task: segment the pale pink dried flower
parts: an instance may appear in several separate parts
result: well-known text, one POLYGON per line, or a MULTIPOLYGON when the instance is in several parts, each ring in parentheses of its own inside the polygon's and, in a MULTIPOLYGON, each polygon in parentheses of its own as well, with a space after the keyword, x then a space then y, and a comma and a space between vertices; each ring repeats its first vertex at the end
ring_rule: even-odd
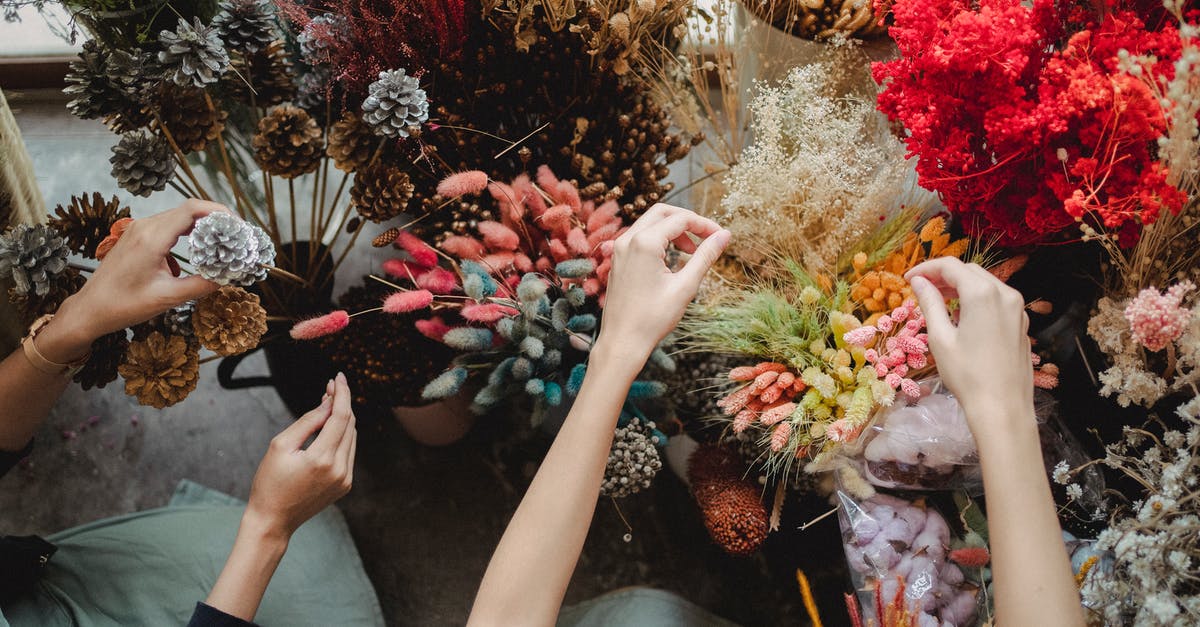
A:
POLYGON ((471 170, 450 175, 443 179, 437 186, 436 190, 439 195, 448 198, 477 194, 485 189, 488 184, 488 178, 486 173, 478 170, 471 170))
POLYGON ((1153 288, 1145 288, 1125 307, 1124 316, 1129 324, 1133 339, 1151 351, 1162 350, 1181 336, 1186 329, 1191 317, 1191 311, 1182 306, 1182 300, 1187 293, 1195 289, 1195 285, 1189 281, 1183 281, 1171 287, 1164 294, 1153 288))

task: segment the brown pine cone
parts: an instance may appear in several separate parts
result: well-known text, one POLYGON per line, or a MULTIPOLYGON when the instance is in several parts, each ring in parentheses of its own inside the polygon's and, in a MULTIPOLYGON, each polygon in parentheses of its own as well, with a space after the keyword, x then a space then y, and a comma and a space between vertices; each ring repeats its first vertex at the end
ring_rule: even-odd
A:
POLYGON ((91 349, 92 353, 90 358, 83 368, 72 379, 85 390, 103 387, 117 378, 119 367, 129 346, 126 329, 104 335, 93 342, 91 349))
POLYGON ((126 394, 136 397, 141 404, 161 409, 182 401, 196 387, 199 372, 198 345, 178 336, 166 336, 154 331, 147 338, 130 343, 125 353, 125 357, 117 371, 125 381, 126 394))
POLYGON ((97 246, 108 236, 111 227, 118 219, 130 217, 130 208, 121 207, 118 197, 114 195, 110 201, 106 202, 99 192, 94 192, 90 197, 85 194, 80 196, 72 196, 70 204, 66 207, 60 204, 56 208, 49 224, 62 235, 73 252, 88 258, 94 258, 97 246))
POLYGON ((296 92, 296 86, 292 79, 293 68, 283 41, 275 41, 251 54, 235 53, 231 54, 231 70, 224 75, 221 80, 222 86, 231 97, 246 104, 264 107, 276 105, 293 99, 296 92))
POLYGON ((333 124, 329 131, 327 153, 334 161, 336 167, 347 172, 354 172, 360 169, 370 161, 379 139, 358 115, 348 111, 343 113, 342 118, 333 124))
POLYGON ((165 86, 160 89, 158 99, 159 115, 162 121, 162 125, 155 123, 154 130, 158 135, 166 136, 161 126, 164 126, 180 150, 185 153, 203 151, 210 141, 216 140, 224 130, 227 113, 214 106, 211 108, 203 90, 196 88, 181 88, 174 86, 165 86))
POLYGON ((761 488, 746 477, 746 468, 735 451, 725 447, 702 445, 689 458, 688 475, 693 495, 699 505, 704 523, 712 539, 728 553, 739 556, 749 555, 759 549, 769 533, 769 517, 761 498, 761 488))
POLYGON ((291 179, 312 172, 317 168, 324 152, 324 142, 321 129, 306 111, 291 105, 280 105, 259 121, 257 132, 252 140, 256 161, 267 173, 291 179))
POLYGON ((349 192, 358 212, 363 218, 379 223, 396 217, 405 211, 413 195, 414 187, 407 173, 394 164, 382 161, 377 162, 356 173, 353 186, 349 192))
POLYGON ((424 198, 421 209, 428 217, 412 225, 409 230, 423 240, 439 243, 451 235, 475 235, 478 222, 495 220, 497 216, 492 202, 481 202, 479 198, 471 197, 461 197, 445 205, 447 199, 437 195, 424 198))
POLYGON ((28 326, 42 315, 56 313, 59 307, 67 298, 80 290, 86 281, 79 271, 69 267, 52 280, 49 291, 44 295, 38 296, 33 289, 24 294, 18 293, 15 288, 10 288, 8 292, 9 300, 14 306, 23 325, 28 326))
POLYGON ((261 306, 259 297, 241 288, 226 286, 197 301, 192 320, 195 336, 203 347, 223 356, 240 354, 256 347, 267 329, 265 309, 261 306))

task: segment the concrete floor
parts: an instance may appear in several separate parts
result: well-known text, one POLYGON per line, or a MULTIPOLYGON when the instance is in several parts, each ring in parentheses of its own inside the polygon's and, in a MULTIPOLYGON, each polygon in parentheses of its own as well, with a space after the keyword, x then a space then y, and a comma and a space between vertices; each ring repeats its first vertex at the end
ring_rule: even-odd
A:
MULTIPOLYGON (((70 388, 39 435, 34 455, 0 483, 0 529, 6 534, 46 534, 96 519, 163 505, 177 482, 185 477, 245 499, 255 468, 270 438, 292 420, 283 404, 271 389, 227 391, 217 386, 214 362, 202 367, 200 386, 184 403, 162 411, 140 407, 117 385, 89 392, 70 388)), ((485 429, 477 429, 465 442, 441 450, 414 445, 392 422, 382 422, 363 432, 353 492, 340 502, 390 625, 462 625, 486 563, 536 466, 540 445, 516 451, 498 449, 485 429)), ((832 518, 808 531, 799 543, 785 536, 767 552, 780 559, 729 559, 709 542, 685 487, 665 471, 652 491, 623 500, 620 510, 632 526, 633 542, 621 540, 627 529, 610 501, 602 502, 566 601, 574 603, 623 586, 650 585, 678 591, 699 604, 741 624, 806 624, 790 569, 805 562, 819 565, 838 561, 837 524, 832 518)), ((108 173, 109 148, 116 139, 102 125, 73 119, 58 101, 39 94, 6 93, 24 133, 47 203, 52 206, 81 191, 119 192, 108 173)), ((842 624, 840 573, 815 576, 826 624, 842 624)), ((118 193, 140 215, 169 207, 179 199, 168 190, 145 200, 118 193)), ((339 277, 357 277, 377 263, 368 246, 339 277)), ((265 361, 258 354, 244 361, 239 374, 267 373, 265 361)))

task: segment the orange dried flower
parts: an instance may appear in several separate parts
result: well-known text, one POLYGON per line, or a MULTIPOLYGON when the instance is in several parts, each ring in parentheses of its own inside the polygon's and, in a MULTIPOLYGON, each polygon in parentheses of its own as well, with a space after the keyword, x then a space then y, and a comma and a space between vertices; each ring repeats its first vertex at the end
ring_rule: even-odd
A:
POLYGON ((95 256, 97 260, 103 260, 112 249, 123 234, 133 222, 133 218, 127 217, 115 221, 110 228, 109 236, 105 237, 97 247, 95 256))

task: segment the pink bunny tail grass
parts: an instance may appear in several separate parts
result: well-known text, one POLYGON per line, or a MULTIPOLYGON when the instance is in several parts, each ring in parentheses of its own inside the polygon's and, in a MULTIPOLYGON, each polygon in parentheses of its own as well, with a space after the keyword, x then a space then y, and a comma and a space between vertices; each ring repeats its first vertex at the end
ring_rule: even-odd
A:
POLYGON ((434 317, 427 320, 419 320, 414 323, 414 327, 423 335, 437 342, 441 342, 444 336, 451 328, 439 317, 434 317))
POLYGON ((762 414, 759 419, 762 424, 769 426, 779 423, 790 416, 796 410, 797 406, 795 402, 787 402, 766 410, 762 414))
POLYGON ((969 568, 984 568, 990 561, 990 554, 987 548, 983 547, 967 547, 950 551, 948 556, 951 561, 961 566, 969 568))
POLYGON ((534 187, 532 182, 527 174, 522 174, 512 181, 511 185, 515 192, 524 200, 525 204, 535 218, 539 217, 548 207, 543 197, 534 187))
POLYGON ((437 265, 438 261, 438 255, 436 251, 425 242, 413 234, 406 231, 402 231, 395 240, 394 245, 408 253, 416 263, 426 267, 432 267, 437 265))
POLYGON ((498 222, 492 221, 482 221, 477 226, 478 232, 482 235, 484 243, 492 250, 501 251, 515 251, 520 245, 520 237, 514 230, 498 222))
POLYGON ((528 256, 519 252, 514 255, 514 265, 519 272, 526 273, 534 270, 534 263, 528 256))
POLYGON ((877 329, 873 326, 867 325, 848 331, 844 334, 843 338, 846 343, 854 346, 865 347, 873 342, 877 333, 877 329))
POLYGON ((290 332, 290 336, 296 340, 312 340, 341 331, 348 325, 350 318, 346 310, 336 310, 325 315, 305 320, 294 325, 290 332))
POLYGON ((467 260, 473 260, 478 259, 484 255, 486 251, 484 244, 473 237, 457 235, 453 235, 446 238, 441 244, 443 251, 460 259, 467 260))
POLYGON ((425 290, 414 290, 397 292, 387 297, 383 302, 383 311, 392 314, 401 314, 423 309, 430 306, 434 299, 432 292, 425 290))
POLYGON ((575 227, 570 230, 567 235, 566 242, 569 249, 576 255, 582 256, 586 255, 590 252, 591 248, 587 240, 586 234, 581 228, 575 227))
POLYGON ((454 273, 441 267, 434 267, 417 276, 415 282, 418 287, 429 291, 435 294, 449 294, 454 292, 458 287, 458 276, 454 273))
POLYGON ((562 240, 555 238, 549 240, 547 246, 551 255, 555 262, 560 262, 572 258, 573 256, 568 249, 562 240))
POLYGON ((496 303, 480 303, 464 305, 460 312, 463 318, 471 322, 493 323, 498 321, 503 318, 515 316, 519 314, 519 310, 496 303))
POLYGON ((388 259, 382 263, 381 268, 383 272, 391 276, 408 280, 413 280, 424 273, 428 272, 428 268, 420 266, 414 263, 401 259, 388 259))
POLYGON ((792 430, 792 424, 789 422, 781 422, 773 429, 770 439, 770 447, 773 452, 780 452, 787 444, 791 436, 792 430))
POLYGON ((621 227, 619 222, 612 222, 602 226, 596 230, 589 230, 588 241, 590 247, 600 246, 603 252, 605 246, 610 246, 609 250, 603 254, 611 255, 611 244, 622 232, 621 227))
POLYGON ((548 231, 565 233, 570 227, 570 221, 574 213, 573 209, 568 205, 564 204, 556 204, 542 214, 541 219, 543 228, 548 231))
POLYGON ((487 255, 480 260, 480 263, 490 270, 501 271, 507 268, 515 262, 515 254, 512 252, 505 251, 487 255))
POLYGON ((587 220, 587 231, 591 233, 611 223, 618 222, 618 216, 620 208, 619 204, 614 200, 610 200, 603 203, 591 213, 587 220))
POLYGON ((582 201, 577 187, 569 181, 560 181, 558 185, 556 197, 560 203, 564 203, 571 207, 574 212, 580 212, 582 209, 582 201))
POLYGON ((488 177, 485 172, 477 170, 472 170, 451 174, 438 183, 436 190, 438 194, 446 198, 454 198, 466 195, 473 195, 481 192, 488 186, 488 177))
POLYGON ((603 283, 607 284, 607 279, 612 269, 612 259, 610 257, 604 259, 596 269, 595 272, 597 278, 603 283))
POLYGON ((752 366, 740 366, 732 369, 728 374, 728 379, 735 381, 751 381, 755 379, 759 373, 756 367, 752 366))
POLYGON ((538 167, 536 174, 536 180, 538 185, 549 194, 554 194, 558 186, 559 180, 547 165, 542 165, 538 167))

